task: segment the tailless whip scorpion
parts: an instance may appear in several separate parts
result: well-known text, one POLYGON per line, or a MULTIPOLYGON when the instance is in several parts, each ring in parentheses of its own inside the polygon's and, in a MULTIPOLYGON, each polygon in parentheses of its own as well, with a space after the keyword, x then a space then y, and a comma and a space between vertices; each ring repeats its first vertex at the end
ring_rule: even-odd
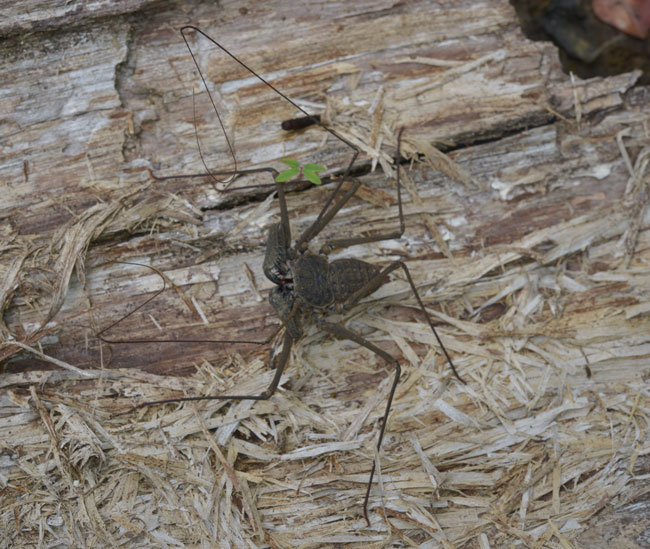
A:
MULTIPOLYGON (((217 183, 224 182, 218 177, 227 177, 229 182, 242 174, 266 173, 274 182, 254 187, 270 187, 277 194, 280 210, 280 221, 270 226, 263 266, 264 275, 276 286, 269 292, 269 300, 282 323, 279 330, 284 330, 282 347, 279 355, 270 357, 270 366, 276 370, 269 387, 262 394, 196 396, 145 402, 135 408, 166 403, 208 400, 265 400, 271 398, 277 388, 289 358, 292 345, 302 337, 308 323, 313 323, 321 330, 335 337, 353 341, 376 354, 394 369, 394 375, 375 447, 380 451, 393 399, 401 374, 400 363, 395 357, 341 324, 328 321, 328 313, 344 313, 387 281, 391 272, 401 269, 405 275, 411 290, 455 377, 464 383, 437 333, 435 326, 420 297, 408 268, 404 262, 397 260, 382 268, 358 259, 347 258, 330 261, 327 256, 332 252, 351 246, 400 238, 405 231, 401 192, 400 169, 402 130, 397 134, 396 183, 399 227, 389 233, 326 240, 317 253, 308 247, 355 194, 361 182, 354 179, 348 189, 342 189, 359 154, 359 149, 333 129, 322 122, 320 116, 310 114, 238 59, 198 28, 191 26, 181 28, 181 33, 202 79, 235 163, 235 169, 227 171, 210 171, 203 160, 207 173, 180 177, 210 176, 217 183), (238 170, 233 148, 188 39, 191 33, 196 33, 209 41, 259 81, 263 83, 303 114, 299 117, 282 123, 283 129, 292 131, 316 125, 350 149, 352 157, 314 221, 298 235, 292 235, 284 184, 276 181, 279 172, 271 167, 238 170)), ((106 343, 134 343, 134 340, 113 340, 103 336, 106 332, 145 305, 163 291, 164 287, 144 303, 100 332, 97 336, 106 343)), ((185 341, 230 344, 240 343, 265 345, 271 342, 272 337, 262 341, 201 340, 136 340, 140 342, 156 342, 160 343, 185 341)), ((368 505, 376 464, 373 460, 363 504, 363 514, 369 526, 368 505)), ((146 266, 160 274, 164 284, 164 276, 156 268, 146 266)))

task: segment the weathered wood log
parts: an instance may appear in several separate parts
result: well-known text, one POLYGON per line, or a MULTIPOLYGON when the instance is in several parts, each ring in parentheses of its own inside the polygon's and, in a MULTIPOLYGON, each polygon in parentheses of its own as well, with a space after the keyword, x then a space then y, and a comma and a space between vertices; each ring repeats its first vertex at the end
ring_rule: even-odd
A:
MULTIPOLYGON (((167 502, 156 528, 141 530, 143 546, 152 538, 237 546, 241 539, 276 547, 379 542, 386 537, 365 530, 360 508, 390 375, 370 352, 311 330, 294 352, 280 389, 269 401, 159 407, 115 417, 135 403, 177 395, 264 391, 273 373, 267 369, 268 347, 192 343, 100 344, 95 335, 149 298, 163 283, 150 269, 113 261, 135 262, 159 268, 174 285, 106 334, 112 338, 261 340, 280 325, 265 297, 271 285, 261 271, 267 228, 280 217, 274 195, 257 189, 218 194, 207 178, 159 180, 152 177, 204 172, 196 138, 210 170, 229 169, 233 162, 178 28, 196 24, 276 86, 362 149, 356 172, 364 187, 318 239, 393 229, 397 222, 393 160, 397 128, 404 127, 406 229, 402 240, 358 247, 342 252, 380 265, 398 257, 408 262, 422 296, 468 385, 455 384, 404 280, 397 276, 348 315, 348 325, 402 360, 405 372, 397 393, 381 463, 385 506, 372 491, 373 528, 419 543, 474 547, 483 534, 497 547, 518 540, 531 545, 578 536, 585 523, 610 501, 621 504, 642 493, 637 475, 647 451, 650 324, 648 320, 648 89, 633 87, 637 73, 584 81, 562 74, 553 45, 525 40, 507 1, 396 4, 379 0, 363 4, 271 3, 185 6, 129 2, 119 14, 92 3, 77 15, 41 17, 16 10, 3 24, 2 88, 5 92, 0 177, 6 184, 1 202, 0 297, 2 347, 0 439, 46 469, 47 483, 11 458, 1 473, 10 480, 3 499, 21 485, 55 519, 47 535, 79 544, 87 532, 109 545, 123 544, 139 519, 148 522, 153 499, 167 502), (52 494, 71 491, 79 481, 84 495, 64 510, 49 508, 52 494), (56 29, 49 33, 15 34, 19 29, 56 29)), ((299 114, 206 41, 194 43, 234 145, 238 168, 276 166, 284 156, 325 164, 331 176, 342 172, 351 152, 316 127, 287 135, 279 122, 299 114)), ((303 186, 287 195, 295 235, 317 216, 334 185, 303 186)), ((35 528, 26 512, 3 517, 3 528, 24 545, 35 528)))

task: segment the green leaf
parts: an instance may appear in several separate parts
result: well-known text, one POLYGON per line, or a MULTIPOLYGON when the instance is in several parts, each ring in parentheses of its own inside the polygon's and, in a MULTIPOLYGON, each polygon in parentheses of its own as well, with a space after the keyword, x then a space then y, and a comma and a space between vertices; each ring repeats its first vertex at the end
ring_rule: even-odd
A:
POLYGON ((287 170, 280 173, 275 177, 275 181, 279 183, 285 182, 291 179, 296 176, 299 172, 299 164, 297 167, 293 167, 287 170))
POLYGON ((319 171, 325 170, 325 167, 319 164, 315 164, 309 163, 304 166, 303 170, 303 174, 305 178, 311 182, 316 185, 320 185, 322 182, 320 178, 317 173, 319 171))
POLYGON ((304 174, 305 178, 309 181, 316 185, 320 185, 322 182, 320 178, 315 172, 307 171, 305 169, 304 174))
POLYGON ((296 160, 292 158, 284 158, 279 161, 283 163, 291 168, 298 168, 300 167, 300 163, 296 160))

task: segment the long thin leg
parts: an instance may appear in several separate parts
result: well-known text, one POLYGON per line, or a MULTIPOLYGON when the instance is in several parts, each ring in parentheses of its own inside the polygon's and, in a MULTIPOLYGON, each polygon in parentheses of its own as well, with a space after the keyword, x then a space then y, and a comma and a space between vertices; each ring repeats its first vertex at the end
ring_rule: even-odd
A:
MULTIPOLYGON (((158 176, 149 170, 151 177, 159 181, 175 179, 179 179, 202 178, 214 176, 233 176, 244 175, 261 172, 267 172, 271 173, 274 179, 279 172, 273 168, 268 167, 266 168, 259 168, 231 171, 216 171, 204 173, 187 174, 168 176, 158 176)), ((213 187, 217 192, 224 193, 242 190, 270 188, 277 188, 277 183, 272 183, 243 186, 232 189, 226 187, 222 189, 217 188, 213 182, 213 187)))
MULTIPOLYGON (((349 190, 325 213, 326 209, 331 199, 322 210, 315 222, 300 236, 296 243, 296 248, 300 251, 304 251, 307 247, 308 243, 323 229, 356 192, 360 185, 360 181, 355 180, 349 190)), ((337 190, 329 198, 333 199, 337 190)))
POLYGON ((316 219, 300 236, 297 240, 295 246, 299 250, 305 250, 310 242, 318 235, 334 216, 348 201, 353 196, 360 185, 360 182, 354 182, 350 190, 344 195, 339 200, 336 204, 329 209, 330 205, 339 192, 349 172, 359 153, 358 149, 355 148, 355 152, 352 160, 345 172, 341 177, 336 187, 332 192, 316 219))
MULTIPOLYGON (((328 254, 333 250, 348 247, 354 245, 393 239, 401 237, 405 231, 405 226, 401 194, 400 166, 401 152, 401 139, 404 128, 400 128, 398 135, 398 142, 396 158, 396 179, 398 206, 399 222, 399 229, 392 232, 364 237, 356 237, 352 238, 328 240, 321 249, 321 253, 328 254)), ((339 205, 340 209, 345 202, 339 205)))
MULTIPOLYGON (((275 370, 275 374, 270 384, 266 390, 259 395, 227 395, 205 396, 176 398, 145 402, 138 405, 133 408, 129 412, 148 406, 174 402, 200 401, 207 400, 266 400, 270 398, 276 390, 287 362, 293 342, 293 340, 289 334, 285 332, 283 347, 275 370)), ((271 359, 271 366, 272 368, 273 359, 271 359)))
POLYGON ((348 309, 353 306, 362 298, 369 295, 377 289, 387 280, 390 273, 398 268, 402 268, 407 278, 408 282, 421 310, 424 314, 426 319, 456 378, 465 385, 465 382, 458 373, 454 365, 435 328, 435 326, 420 297, 408 268, 402 261, 399 260, 392 263, 380 271, 374 276, 356 292, 349 297, 342 305, 343 310, 348 309))
POLYGON ((240 340, 187 339, 142 339, 134 340, 128 339, 122 340, 118 340, 106 338, 103 334, 133 314, 160 295, 166 288, 166 277, 162 272, 154 267, 137 263, 120 261, 109 261, 112 263, 117 263, 145 267, 157 273, 161 278, 163 282, 163 287, 146 300, 131 311, 113 323, 99 331, 96 335, 100 340, 108 344, 149 343, 210 343, 233 344, 248 344, 265 345, 271 342, 275 337, 294 317, 298 313, 300 302, 296 301, 287 315, 281 319, 281 325, 268 337, 262 341, 240 340))
MULTIPOLYGON (((355 293, 349 297, 343 305, 343 308, 348 308, 353 306, 362 298, 374 292, 387 280, 389 274, 398 268, 403 268, 412 291, 425 317, 456 378, 465 383, 458 373, 435 328, 434 324, 425 308, 417 290, 407 266, 402 261, 396 261, 380 271, 355 293)), ((392 232, 364 237, 330 240, 321 248, 321 253, 327 254, 333 250, 359 244, 387 240, 401 237, 405 230, 405 226, 401 196, 400 164, 401 152, 401 140, 404 128, 400 128, 398 135, 398 143, 396 159, 396 179, 399 219, 399 229, 392 232)), ((340 208, 350 198, 346 194, 335 207, 340 208)), ((332 217, 328 217, 325 221, 329 221, 332 217)), ((356 191, 356 186, 350 189, 356 191)))
MULTIPOLYGON (((108 344, 147 343, 202 343, 245 344, 266 345, 274 338, 282 327, 275 331, 269 337, 262 341, 238 340, 189 339, 145 339, 129 340, 131 339, 117 340, 108 338, 103 335, 107 332, 155 299, 166 289, 166 277, 161 271, 154 267, 138 263, 121 261, 110 261, 113 263, 124 264, 148 268, 158 274, 161 278, 163 282, 163 287, 128 313, 101 330, 96 335, 100 340, 108 344)), ((289 315, 289 319, 294 315, 289 315)))
MULTIPOLYGON (((187 40, 186 33, 191 30, 199 34, 209 41, 280 96, 314 123, 348 146, 353 152, 352 157, 334 189, 314 222, 303 233, 297 240, 296 245, 297 249, 304 249, 308 244, 326 225, 322 220, 330 205, 338 194, 344 182, 348 176, 359 154, 359 149, 349 141, 330 128, 322 124, 319 116, 310 114, 266 80, 233 55, 216 41, 195 26, 188 25, 181 28, 181 33, 196 67, 199 72, 218 118, 223 132, 230 148, 230 142, 227 137, 225 129, 204 79, 197 61, 187 40)), ((230 175, 227 173, 215 172, 214 175, 230 175)), ((231 148, 231 153, 234 160, 234 153, 231 148)))
MULTIPOLYGON (((392 356, 354 332, 340 325, 331 323, 317 319, 318 325, 325 331, 337 337, 351 340, 372 351, 382 358, 387 362, 395 367, 395 376, 387 400, 385 412, 382 421, 376 446, 378 451, 380 451, 395 391, 398 384, 401 373, 401 368, 399 362, 392 356)), ((376 466, 374 459, 373 461, 363 505, 363 513, 368 526, 370 525, 367 509, 368 503, 376 466)))
MULTIPOLYGON (((267 344, 272 340, 281 328, 285 326, 293 317, 296 312, 296 306, 287 318, 282 319, 282 324, 280 328, 263 341, 231 340, 183 339, 185 340, 171 339, 158 339, 120 340, 108 339, 102 335, 108 331, 119 323, 133 314, 154 299, 164 291, 166 287, 166 278, 162 272, 151 266, 134 263, 116 261, 116 263, 120 263, 143 266, 155 271, 163 281, 163 287, 157 292, 140 305, 119 319, 100 331, 96 336, 101 340, 109 344, 132 343, 176 343, 180 342, 197 343, 248 344, 262 345, 267 344)), ((276 189, 280 206, 281 220, 281 225, 286 236, 284 241, 289 243, 291 239, 290 225, 286 201, 284 184, 275 182, 271 185, 273 185, 276 189)), ((278 172, 273 168, 258 168, 243 170, 236 172, 229 171, 221 172, 213 172, 217 175, 236 174, 246 174, 264 172, 272 173, 274 180, 278 172)), ((179 177, 192 177, 192 175, 187 175, 179 177)))

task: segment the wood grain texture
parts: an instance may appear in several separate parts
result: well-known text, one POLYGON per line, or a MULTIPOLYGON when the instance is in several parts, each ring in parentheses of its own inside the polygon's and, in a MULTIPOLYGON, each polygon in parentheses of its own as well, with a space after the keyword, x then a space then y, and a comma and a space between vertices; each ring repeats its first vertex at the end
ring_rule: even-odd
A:
POLYGON ((3 0, 0 3, 0 37, 6 37, 24 33, 44 31, 54 31, 82 25, 96 19, 127 14, 144 9, 149 5, 155 3, 155 0, 127 0, 119 2, 113 2, 109 0, 92 0, 84 2, 70 2, 63 0, 38 0, 27 2, 15 2, 3 0))
MULTIPOLYGON (((648 435, 649 243, 647 200, 648 89, 633 87, 637 74, 582 81, 562 74, 554 45, 525 39, 507 1, 368 2, 124 3, 119 9, 97 1, 75 12, 44 3, 48 10, 9 10, 1 56, 0 201, 0 334, 24 344, 0 346, 3 421, 1 439, 35 457, 52 443, 73 466, 51 465, 50 486, 68 486, 78 474, 88 491, 100 481, 83 527, 108 547, 123 542, 137 520, 150 521, 146 501, 172 501, 152 539, 140 531, 140 545, 173 537, 187 544, 219 541, 234 548, 240 539, 271 547, 379 546, 430 543, 434 546, 497 547, 520 541, 542 547, 577 539, 596 514, 643 497, 648 435), (348 342, 335 341, 312 329, 294 351, 280 392, 266 403, 206 404, 198 417, 190 408, 113 417, 139 400, 233 389, 260 392, 269 381, 268 348, 194 343, 100 345, 95 335, 152 295, 162 282, 150 269, 111 261, 133 261, 158 268, 176 285, 110 331, 111 338, 261 340, 279 325, 265 295, 271 286, 261 271, 267 228, 280 219, 274 196, 258 191, 216 192, 206 178, 157 181, 149 172, 162 176, 204 172, 196 137, 211 170, 233 168, 225 142, 178 29, 187 23, 198 26, 306 109, 323 114, 330 125, 362 149, 357 165, 363 187, 317 240, 386 231, 397 227, 393 161, 397 129, 404 126, 404 166, 406 233, 401 240, 351 248, 337 255, 384 265, 399 257, 406 262, 468 386, 454 385, 401 277, 396 277, 353 311, 348 325, 402 360, 406 373, 397 395, 384 457, 386 524, 378 496, 372 496, 373 528, 366 530, 359 511, 388 374, 378 359, 348 342), (215 477, 198 468, 203 451, 214 459, 215 477), (206 486, 220 486, 211 503, 196 504, 206 486), (192 521, 174 513, 181 500, 195 511, 192 521), (80 423, 47 422, 52 418, 84 417, 80 423), (133 506, 117 519, 115 502, 133 506), (196 489, 185 501, 179 485, 196 489), (53 359, 86 372, 62 370, 53 359)), ((194 45, 234 145, 239 168, 274 166, 285 156, 326 165, 330 174, 340 173, 350 158, 349 148, 315 128, 288 135, 279 123, 298 114, 216 48, 200 40, 194 45)), ((295 236, 317 216, 333 185, 303 187, 287 195, 295 236)), ((39 532, 32 519, 2 511, 2 528, 24 546, 39 532)), ((12 457, 1 473, 15 485, 28 482, 12 457)))

